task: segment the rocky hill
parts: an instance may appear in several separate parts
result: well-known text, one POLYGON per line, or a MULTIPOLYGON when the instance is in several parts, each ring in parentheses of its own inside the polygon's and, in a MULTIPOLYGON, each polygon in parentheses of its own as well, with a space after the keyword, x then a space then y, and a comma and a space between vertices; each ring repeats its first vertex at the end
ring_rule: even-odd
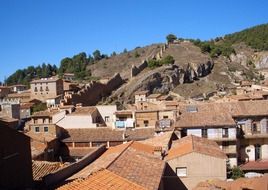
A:
MULTIPOLYGON (((110 77, 116 72, 120 73, 125 82, 122 86, 113 92, 105 101, 107 103, 118 101, 122 103, 133 102, 134 92, 140 90, 148 90, 152 93, 169 93, 187 98, 205 96, 216 91, 221 90, 227 91, 235 86, 240 80, 252 80, 259 81, 262 77, 259 71, 268 67, 268 53, 264 48, 266 46, 259 46, 254 42, 254 47, 249 46, 250 42, 239 36, 241 33, 235 33, 208 43, 224 45, 228 43, 235 51, 228 56, 221 55, 217 56, 212 56, 190 40, 185 40, 177 41, 168 45, 162 44, 156 44, 136 49, 101 61, 89 67, 93 75, 101 78, 106 77, 110 77), (164 65, 160 67, 150 68, 145 63, 152 59, 160 60, 167 55, 171 55, 174 59, 175 63, 171 65, 164 65), (139 70, 137 74, 133 75, 133 67, 139 68, 139 66, 144 66, 139 70), (264 49, 256 49, 257 46, 264 49)), ((243 35, 252 35, 249 29, 242 31, 243 35)), ((265 30, 266 27, 260 27, 260 30, 265 30)), ((255 26, 252 30, 256 30, 255 26)), ((253 41, 256 38, 251 38, 253 41)))

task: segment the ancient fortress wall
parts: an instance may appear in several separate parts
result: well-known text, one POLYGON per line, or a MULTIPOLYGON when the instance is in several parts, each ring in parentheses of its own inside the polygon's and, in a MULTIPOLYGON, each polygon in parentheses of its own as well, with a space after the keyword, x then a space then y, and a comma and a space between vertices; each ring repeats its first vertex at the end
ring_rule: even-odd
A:
POLYGON ((155 54, 148 56, 148 58, 147 59, 142 61, 142 63, 137 66, 133 65, 132 64, 131 73, 131 78, 135 77, 136 76, 148 66, 148 60, 151 59, 155 59, 159 60, 163 57, 163 53, 164 53, 167 47, 167 45, 165 44, 161 47, 160 51, 155 54))
POLYGON ((79 103, 82 103, 83 106, 90 106, 95 105, 105 97, 106 97, 111 94, 112 91, 116 89, 123 84, 124 81, 123 80, 120 75, 120 74, 117 73, 110 79, 105 83, 104 83, 93 81, 85 86, 86 87, 76 93, 72 94, 67 100, 67 104, 71 104, 75 105, 79 103))

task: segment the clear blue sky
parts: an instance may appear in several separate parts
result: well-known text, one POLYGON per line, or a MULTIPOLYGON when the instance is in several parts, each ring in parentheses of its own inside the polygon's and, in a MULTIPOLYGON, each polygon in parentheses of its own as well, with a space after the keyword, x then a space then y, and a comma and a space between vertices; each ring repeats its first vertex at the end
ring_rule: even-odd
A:
POLYGON ((175 33, 178 37, 208 39, 238 31, 248 27, 268 22, 268 0, 153 0, 45 0, 0 0, 0 81, 17 70, 31 65, 35 66, 44 62, 59 65, 60 60, 65 57, 70 57, 80 52, 92 53, 95 49, 99 49, 103 53, 109 54, 113 51, 120 52, 125 48, 129 50, 138 46, 142 46, 165 41, 165 36, 169 33, 175 33))

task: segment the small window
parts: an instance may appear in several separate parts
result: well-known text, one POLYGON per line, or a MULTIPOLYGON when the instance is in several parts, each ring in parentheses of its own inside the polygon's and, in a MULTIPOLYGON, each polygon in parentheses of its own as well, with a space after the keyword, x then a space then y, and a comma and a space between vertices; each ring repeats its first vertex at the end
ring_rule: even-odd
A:
POLYGON ((163 116, 163 119, 168 119, 168 116, 163 116))
POLYGON ((38 132, 36 133, 40 132, 40 128, 39 127, 35 127, 35 132, 38 132))
POLYGON ((148 127, 149 123, 149 121, 148 120, 144 120, 144 126, 147 127, 148 127))
POLYGON ((109 116, 105 116, 105 122, 109 122, 109 116))
POLYGON ((48 132, 48 127, 44 127, 44 132, 48 132))
POLYGON ((207 138, 207 129, 202 129, 201 132, 202 132, 202 136, 203 138, 207 138))
POLYGON ((177 167, 176 169, 176 173, 178 177, 186 177, 187 175, 187 168, 185 167, 177 167))
POLYGON ((252 151, 249 149, 246 150, 247 154, 248 153, 252 151))

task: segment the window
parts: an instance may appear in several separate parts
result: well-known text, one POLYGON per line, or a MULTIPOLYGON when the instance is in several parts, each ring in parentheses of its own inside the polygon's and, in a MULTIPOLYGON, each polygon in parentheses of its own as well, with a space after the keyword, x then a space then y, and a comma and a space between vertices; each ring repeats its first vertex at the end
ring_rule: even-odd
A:
POLYGON ((105 116, 104 120, 105 118, 105 122, 109 122, 109 116, 105 116))
POLYGON ((46 91, 49 91, 49 89, 47 85, 46 87, 46 91))
POLYGON ((40 88, 41 93, 43 90, 42 85, 40 88))
POLYGON ((36 86, 34 92, 37 92, 38 90, 36 86))
POLYGON ((223 128, 222 131, 222 137, 224 138, 228 138, 229 136, 228 132, 228 128, 223 128))
POLYGON ((148 120, 144 120, 144 126, 147 127, 148 127, 149 123, 149 121, 148 120))
POLYGON ((255 144, 257 145, 254 145, 255 149, 255 160, 257 160, 261 159, 261 146, 259 144, 255 144))
POLYGON ((48 132, 48 127, 44 127, 44 132, 48 132))
POLYGON ((168 119, 168 116, 163 116, 163 119, 168 119))
POLYGON ((187 168, 185 167, 176 167, 176 173, 178 177, 186 177, 187 175, 187 168))
POLYGON ((36 133, 40 132, 40 128, 39 127, 35 127, 35 132, 38 132, 36 133))
POLYGON ((202 137, 207 138, 207 129, 202 129, 201 133, 202 131, 202 137))

